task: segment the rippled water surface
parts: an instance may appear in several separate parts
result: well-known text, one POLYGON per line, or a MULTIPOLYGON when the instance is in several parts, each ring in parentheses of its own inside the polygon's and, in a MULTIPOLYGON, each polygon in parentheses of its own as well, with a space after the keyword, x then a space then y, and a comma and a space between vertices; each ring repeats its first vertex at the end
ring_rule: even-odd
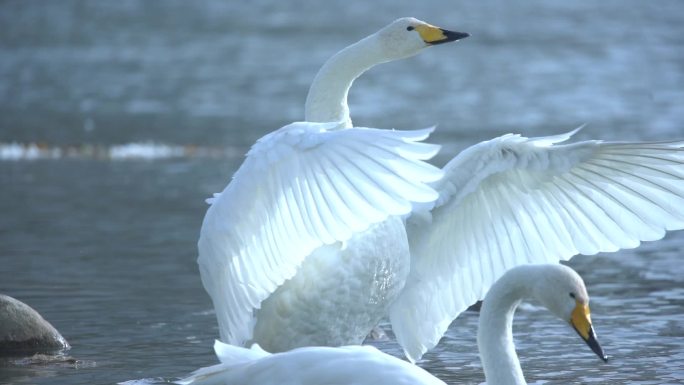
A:
MULTIPOLYGON (((210 347, 218 333, 211 304, 200 284, 195 245, 206 206, 204 199, 224 187, 253 140, 288 122, 301 119, 306 91, 318 67, 331 54, 398 17, 412 15, 443 26, 473 34, 461 43, 431 48, 414 58, 377 67, 356 82, 349 98, 356 125, 407 129, 439 124, 432 141, 444 144, 440 165, 469 144, 514 130, 530 136, 557 133, 588 123, 578 138, 653 140, 684 137, 684 3, 678 1, 460 2, 430 0, 399 5, 392 1, 307 2, 143 1, 19 1, 0 2, 0 291, 30 304, 56 326, 73 346, 69 353, 78 364, 0 366, 0 384, 108 384, 140 378, 171 379, 216 362, 210 347)), ((591 295, 594 325, 611 360, 602 364, 570 328, 531 303, 518 311, 515 326, 516 343, 528 381, 541 384, 596 383, 681 384, 684 380, 684 233, 672 233, 664 240, 614 254, 575 257, 570 264, 584 277, 591 295)), ((456 320, 440 345, 421 364, 448 383, 478 384, 484 380, 475 347, 476 312, 467 312, 456 320)), ((385 351, 399 355, 398 345, 391 341, 376 343, 385 351)))

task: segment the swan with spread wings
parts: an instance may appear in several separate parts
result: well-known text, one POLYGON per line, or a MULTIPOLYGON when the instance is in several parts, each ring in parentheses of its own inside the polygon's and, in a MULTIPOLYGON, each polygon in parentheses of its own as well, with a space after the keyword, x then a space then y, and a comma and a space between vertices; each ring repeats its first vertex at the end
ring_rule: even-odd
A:
POLYGON ((438 146, 422 142, 432 129, 405 131, 352 127, 346 97, 353 80, 376 64, 411 56, 429 46, 465 38, 468 34, 444 30, 412 18, 403 18, 339 52, 322 67, 312 84, 306 103, 306 122, 292 123, 259 139, 224 191, 212 198, 201 229, 198 260, 204 286, 212 298, 216 310, 222 341, 236 345, 258 344, 272 353, 310 345, 340 346, 360 343, 381 318, 389 314, 394 334, 410 360, 417 360, 440 340, 450 323, 470 305, 483 297, 497 278, 516 265, 566 260, 579 253, 588 254, 637 247, 641 241, 661 239, 667 230, 684 228, 684 142, 624 143, 592 141, 564 144, 575 132, 535 139, 509 134, 469 147, 440 169, 426 162, 438 152, 438 146))

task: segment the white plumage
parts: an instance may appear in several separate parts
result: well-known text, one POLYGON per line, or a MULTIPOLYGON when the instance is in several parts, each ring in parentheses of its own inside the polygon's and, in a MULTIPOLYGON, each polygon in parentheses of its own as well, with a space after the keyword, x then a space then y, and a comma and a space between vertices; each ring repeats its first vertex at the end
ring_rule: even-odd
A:
POLYGON ((444 385, 446 384, 419 367, 382 352, 371 346, 317 347, 304 347, 281 353, 271 354, 261 350, 257 346, 250 349, 229 345, 216 341, 214 347, 221 364, 199 370, 176 383, 183 385, 347 385, 444 385))
POLYGON ((445 177, 432 185, 441 195, 429 216, 411 216, 407 226, 411 251, 411 271, 404 289, 390 309, 391 326, 409 357, 418 357, 437 343, 453 319, 475 301, 482 299, 493 282, 507 270, 520 264, 564 261, 577 254, 591 254, 637 247, 641 242, 661 239, 667 230, 682 229, 684 223, 684 142, 638 143, 618 143, 591 141, 562 145, 556 144, 571 137, 573 133, 541 138, 528 138, 509 134, 468 148, 444 167, 445 177))
POLYGON ((640 143, 615 143, 592 141, 559 145, 574 133, 538 138, 507 135, 469 147, 440 170, 424 162, 436 154, 437 146, 421 143, 431 130, 397 131, 351 127, 346 100, 352 81, 372 65, 408 56, 435 42, 454 40, 468 35, 444 31, 414 19, 401 19, 335 55, 319 72, 307 98, 306 122, 293 123, 259 139, 229 185, 215 198, 204 219, 199 242, 199 261, 202 280, 216 307, 222 341, 238 345, 257 342, 269 351, 285 351, 299 346, 357 344, 388 311, 393 329, 408 358, 414 361, 438 342, 452 320, 469 305, 484 297, 491 284, 509 268, 522 264, 564 260, 578 253, 589 254, 639 246, 640 241, 660 239, 667 230, 684 228, 684 142, 640 143), (315 123, 332 118, 333 123, 315 123))
MULTIPOLYGON (((264 352, 257 344, 250 349, 229 345, 216 341, 214 348, 220 364, 198 370, 176 383, 183 385, 406 385, 445 385, 445 383, 419 367, 384 353, 371 346, 317 347, 305 347, 274 354, 264 352)), ((589 297, 582 279, 571 268, 557 265, 526 265, 510 270, 493 286, 483 304, 478 329, 478 345, 488 383, 524 385, 525 381, 515 349, 512 336, 512 320, 515 309, 523 298, 535 298, 559 318, 573 327, 599 357, 605 360, 606 356, 598 343, 592 327, 588 303, 589 297)))
MULTIPOLYGON (((340 130, 336 124, 299 122, 291 124, 260 139, 248 154, 247 158, 225 190, 215 198, 205 217, 199 244, 201 269, 204 284, 213 297, 224 341, 241 344, 250 339, 252 331, 252 312, 286 280, 291 279, 304 259, 318 249, 318 255, 325 254, 322 258, 334 258, 354 234, 361 234, 373 224, 381 223, 391 216, 407 215, 412 211, 412 203, 433 202, 438 194, 425 183, 438 180, 442 175, 441 170, 422 161, 436 154, 437 146, 419 143, 431 130, 397 131, 357 128, 340 130)), ((310 282, 299 290, 312 291, 318 283, 310 282)), ((325 294, 321 287, 312 294, 325 294)), ((282 326, 276 335, 286 334, 282 326)), ((329 277, 311 277, 324 281, 329 277)))

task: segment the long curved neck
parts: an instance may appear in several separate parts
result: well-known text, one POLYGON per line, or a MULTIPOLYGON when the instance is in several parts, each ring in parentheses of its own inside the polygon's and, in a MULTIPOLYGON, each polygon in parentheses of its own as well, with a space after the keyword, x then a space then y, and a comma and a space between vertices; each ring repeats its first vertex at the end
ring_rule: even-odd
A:
POLYGON ((351 127, 351 122, 347 100, 348 92, 354 80, 364 72, 373 66, 388 60, 381 55, 382 51, 376 35, 371 35, 337 53, 325 63, 316 76, 309 90, 305 106, 305 121, 317 122, 344 121, 347 127, 351 127))
POLYGON ((521 269, 516 269, 508 272, 492 286, 483 302, 480 313, 478 332, 478 345, 487 385, 522 385, 526 384, 513 341, 512 330, 512 325, 514 313, 522 299, 530 296, 531 288, 530 276, 521 269))

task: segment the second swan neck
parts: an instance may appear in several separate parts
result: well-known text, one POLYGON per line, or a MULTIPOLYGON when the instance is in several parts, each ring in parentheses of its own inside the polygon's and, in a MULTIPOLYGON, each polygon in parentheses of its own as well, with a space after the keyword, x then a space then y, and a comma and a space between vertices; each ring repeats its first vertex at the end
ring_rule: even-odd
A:
POLYGON ((525 385, 526 383, 514 345, 512 333, 512 327, 514 312, 523 298, 530 297, 529 276, 523 271, 518 271, 511 274, 506 274, 491 287, 481 307, 477 337, 480 356, 488 385, 525 385))

